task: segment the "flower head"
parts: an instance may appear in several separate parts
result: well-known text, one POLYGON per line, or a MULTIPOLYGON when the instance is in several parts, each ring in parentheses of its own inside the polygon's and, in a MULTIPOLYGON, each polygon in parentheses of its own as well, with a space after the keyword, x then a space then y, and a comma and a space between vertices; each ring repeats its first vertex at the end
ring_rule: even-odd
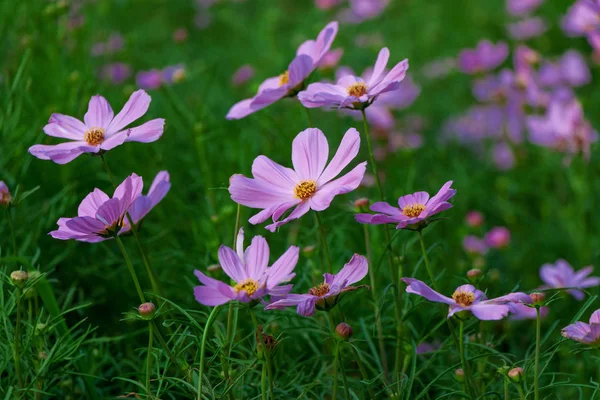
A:
POLYGON ((596 310, 591 316, 588 324, 578 321, 562 329, 562 336, 588 345, 596 346, 600 345, 600 310, 596 310))
POLYGON ((487 253, 488 249, 488 246, 485 241, 473 235, 469 235, 464 238, 463 243, 463 247, 467 253, 474 254, 479 254, 483 255, 487 253))
POLYGON ((531 302, 531 298, 527 294, 520 292, 513 293, 493 299, 487 299, 485 295, 482 291, 478 290, 472 285, 468 284, 460 286, 456 289, 451 298, 445 296, 433 290, 422 281, 412 278, 404 278, 402 280, 408 285, 405 292, 419 295, 431 301, 447 304, 449 307, 448 318, 461 311, 469 311, 477 318, 481 320, 499 320, 505 317, 512 311, 510 305, 513 303, 527 303, 531 302))
POLYGON ((194 273, 203 285, 194 287, 194 294, 197 301, 205 306, 214 306, 221 305, 233 300, 247 303, 260 300, 267 295, 277 299, 288 294, 292 287, 291 283, 287 285, 281 284, 291 280, 295 275, 293 271, 297 263, 299 254, 299 247, 291 246, 272 266, 268 267, 270 252, 269 247, 263 236, 255 236, 249 246, 244 250, 243 246, 244 236, 243 228, 239 230, 237 238, 236 251, 222 244, 218 252, 219 261, 223 270, 234 283, 230 285, 210 277, 197 270, 194 273))
MULTIPOLYGON (((135 198, 128 210, 129 215, 136 226, 140 223, 145 216, 163 199, 171 188, 170 177, 169 173, 166 171, 160 171, 153 180, 147 195, 142 195, 141 191, 137 198, 135 198)), ((119 234, 127 233, 130 229, 129 219, 125 218, 119 234)))
POLYGON ((329 50, 337 33, 338 27, 338 22, 331 22, 320 32, 316 40, 305 41, 297 50, 296 56, 289 65, 287 70, 275 77, 269 78, 262 83, 259 87, 258 92, 253 98, 243 100, 231 107, 226 117, 228 119, 241 119, 268 106, 285 97, 295 96, 304 86, 306 78, 315 70, 323 58, 329 50))
POLYGON ((505 227, 498 226, 492 228, 485 236, 485 241, 488 246, 494 248, 503 248, 507 247, 510 242, 511 235, 509 230, 505 227))
POLYGON ((528 14, 534 11, 539 7, 544 0, 506 0, 506 8, 509 14, 516 16, 520 16, 528 14))
POLYGON ((482 213, 478 211, 472 210, 467 213, 467 214, 465 218, 466 221, 468 226, 476 228, 482 226, 484 222, 484 217, 482 213))
POLYGON ((107 64, 102 67, 99 72, 99 77, 104 80, 108 81, 114 84, 121 84, 130 77, 131 73, 131 68, 128 64, 120 62, 113 63, 107 64))
POLYGON ((133 93, 121 111, 115 116, 113 111, 107 100, 99 95, 95 95, 91 99, 83 122, 73 117, 61 114, 52 114, 48 124, 44 127, 44 131, 47 135, 71 140, 55 145, 34 145, 28 149, 31 154, 42 160, 51 160, 59 164, 67 163, 84 153, 97 153, 110 150, 124 143, 133 141, 146 143, 155 141, 161 137, 164 129, 164 119, 154 119, 134 128, 125 128, 130 124, 141 117, 147 112, 151 99, 149 95, 143 90, 139 90, 133 93))
POLYGON ((404 60, 394 66, 389 72, 385 73, 386 67, 390 54, 388 48, 383 48, 379 53, 376 63, 372 72, 368 80, 351 75, 346 75, 340 78, 335 84, 321 83, 314 83, 309 85, 306 90, 299 93, 298 98, 303 105, 308 108, 325 107, 323 106, 354 109, 359 110, 367 107, 374 102, 379 95, 392 91, 397 90, 405 76, 408 68, 408 60, 404 60))
POLYGON ((593 266, 586 267, 576 272, 567 261, 563 259, 558 259, 555 264, 544 264, 540 270, 540 277, 547 287, 556 289, 565 288, 570 288, 566 291, 578 300, 582 300, 584 297, 583 289, 600 285, 600 278, 588 276, 593 272, 593 266))
POLYGON ((326 167, 330 148, 323 132, 315 128, 309 128, 297 135, 292 144, 292 162, 294 169, 284 167, 261 155, 255 159, 252 168, 253 179, 237 174, 231 177, 229 191, 234 201, 247 207, 264 209, 248 221, 253 224, 259 224, 272 217, 274 223, 265 227, 273 232, 280 226, 292 220, 299 218, 310 210, 321 211, 327 209, 336 195, 347 193, 358 187, 365 173, 366 162, 361 163, 345 175, 334 180, 340 173, 357 155, 360 147, 360 135, 353 127, 347 131, 335 155, 326 167), (278 220, 287 210, 296 207, 284 220, 278 220))
POLYGON ((436 195, 430 198, 428 192, 418 192, 400 197, 398 200, 398 208, 392 206, 384 202, 378 202, 373 204, 369 209, 379 214, 357 214, 355 217, 358 222, 372 224, 383 224, 392 223, 396 224, 396 229, 402 229, 407 227, 414 229, 426 226, 430 217, 439 213, 452 207, 448 200, 455 195, 456 189, 451 189, 452 181, 447 181, 436 195))
POLYGON ((126 214, 132 204, 141 194, 143 183, 142 178, 135 174, 128 177, 116 188, 112 199, 100 189, 96 189, 85 197, 78 209, 78 216, 73 218, 61 218, 57 221, 58 229, 49 233, 53 238, 63 240, 74 240, 93 243, 111 239, 114 235, 119 233, 125 225, 126 214))
POLYGON ((13 199, 11 194, 7 186, 4 181, 0 181, 0 206, 5 206, 9 205, 12 201, 13 199))
POLYGON ((502 64, 508 55, 508 45, 503 42, 499 42, 496 45, 487 40, 480 41, 475 49, 466 49, 461 52, 458 57, 458 66, 461 71, 468 74, 473 74, 485 72, 493 69, 502 64))
POLYGON ((568 36, 585 36, 590 34, 597 30, 600 25, 600 4, 598 4, 594 1, 584 0, 578 0, 571 6, 562 21, 562 28, 568 36))
POLYGON ((136 76, 136 82, 138 86, 143 89, 150 90, 159 88, 163 82, 163 75, 161 70, 157 69, 153 69, 146 71, 139 71, 136 76))
POLYGON ((236 70, 232 77, 232 84, 235 86, 241 86, 247 82, 253 77, 255 72, 253 67, 249 64, 245 64, 236 70))
POLYGON ((347 264, 335 275, 327 273, 324 274, 324 282, 310 289, 308 294, 290 294, 283 299, 274 302, 265 307, 266 310, 273 309, 279 309, 287 307, 296 306, 298 315, 307 316, 313 316, 316 306, 320 309, 327 310, 331 309, 337 304, 340 294, 357 289, 351 285, 363 279, 368 272, 368 263, 365 257, 355 254, 347 264))

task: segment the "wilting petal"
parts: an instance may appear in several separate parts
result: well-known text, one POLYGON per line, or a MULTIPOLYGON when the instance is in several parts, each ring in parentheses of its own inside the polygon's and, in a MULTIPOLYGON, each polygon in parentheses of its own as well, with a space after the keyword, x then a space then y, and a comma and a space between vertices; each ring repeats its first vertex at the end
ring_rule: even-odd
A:
POLYGON ((221 266, 223 270, 232 280, 236 282, 240 282, 249 277, 244 268, 241 261, 235 252, 230 248, 226 246, 221 245, 218 252, 218 258, 221 266))
POLYGON ((339 174, 358 154, 360 146, 360 134, 356 129, 350 128, 345 134, 336 153, 321 175, 318 180, 319 185, 322 185, 328 182, 339 174))
POLYGON ((300 179, 308 179, 317 180, 323 171, 327 162, 329 151, 328 143, 322 131, 316 128, 308 128, 297 135, 292 144, 292 161, 294 168, 300 179))
POLYGON ((122 109, 114 118, 106 129, 108 134, 120 131, 134 121, 142 117, 148 110, 151 99, 149 95, 144 90, 140 89, 133 93, 122 109))
POLYGON ((245 260, 246 272, 249 278, 256 280, 259 280, 265 272, 268 265, 270 253, 268 244, 263 236, 254 236, 250 245, 246 250, 245 255, 245 260))
POLYGON ((402 281, 408 285, 406 289, 406 293, 411 293, 419 295, 431 301, 444 303, 449 305, 453 305, 456 303, 452 299, 442 295, 432 289, 423 282, 419 280, 412 278, 402 278, 402 281))
POLYGON ((131 128, 129 131, 129 135, 126 140, 128 142, 137 142, 148 143, 153 142, 159 139, 162 135, 164 131, 164 126, 165 120, 160 118, 151 120, 137 127, 131 128))
POLYGON ((103 97, 99 95, 95 95, 90 99, 87 112, 84 117, 85 124, 88 128, 92 128, 96 127, 101 128, 107 128, 113 118, 114 114, 112 109, 110 105, 107 100, 103 97))
POLYGON ((366 258, 355 253, 348 263, 336 274, 332 283, 332 286, 338 286, 342 288, 346 286, 351 285, 361 280, 367 275, 368 271, 368 262, 366 258))
POLYGON ((280 283, 288 281, 292 279, 294 275, 292 272, 297 264, 299 256, 299 248, 296 246, 292 246, 269 268, 267 270, 267 285, 269 289, 280 284, 280 283))

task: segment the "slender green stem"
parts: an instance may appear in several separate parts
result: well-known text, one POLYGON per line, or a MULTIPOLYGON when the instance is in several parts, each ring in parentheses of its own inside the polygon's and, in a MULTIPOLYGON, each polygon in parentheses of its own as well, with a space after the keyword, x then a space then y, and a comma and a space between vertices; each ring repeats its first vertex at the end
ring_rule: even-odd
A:
POLYGON ((182 370, 188 368, 187 362, 180 363, 174 353, 170 349, 167 344, 154 321, 152 321, 154 328, 153 330, 154 334, 167 354, 173 364, 179 366, 182 370))
POLYGON ((21 298, 23 292, 21 288, 17 287, 16 291, 17 301, 17 314, 15 331, 14 344, 14 354, 15 368, 15 372, 18 378, 20 388, 23 389, 25 385, 24 384, 23 377, 21 373, 20 365, 20 361, 21 333, 21 298))
POLYGON ((261 384, 261 399, 263 400, 267 400, 267 374, 267 370, 266 363, 262 363, 261 384))
POLYGON ((206 343, 208 336, 208 332, 212 324, 216 318, 221 307, 218 306, 213 308, 206 322, 203 333, 201 342, 200 355, 200 361, 198 381, 197 392, 197 400, 202 400, 203 383, 204 361, 205 359, 206 343))
POLYGON ((142 290, 135 271, 132 264, 131 260, 119 236, 118 235, 114 235, 117 242, 124 257, 127 266, 134 282, 135 287, 142 304, 146 302, 144 294, 142 290))
POLYGON ((103 163, 104 168, 107 174, 109 180, 114 189, 117 186, 115 185, 113 175, 109 167, 105 157, 103 153, 101 153, 100 156, 103 163))
POLYGON ((310 111, 308 108, 304 107, 303 107, 305 110, 309 126, 309 128, 314 126, 312 122, 310 111))
POLYGON ((152 348, 153 336, 153 324, 151 320, 148 324, 149 328, 149 332, 148 347, 147 353, 146 376, 146 393, 147 399, 151 399, 151 389, 150 385, 151 377, 152 352, 153 346, 152 348))
POLYGON ((266 355, 267 372, 269 381, 269 396, 271 400, 275 400, 274 392, 274 388, 273 367, 273 363, 272 356, 270 353, 266 355))
POLYGON ((371 164, 371 167, 375 176, 376 184, 379 192, 379 196, 382 201, 384 199, 382 186, 380 180, 374 155, 371 142, 371 137, 368 123, 366 117, 365 111, 363 108, 361 111, 363 119, 365 135, 367 140, 367 144, 369 155, 369 160, 371 164))
POLYGON ((336 326, 334 321, 333 314, 330 312, 326 312, 328 319, 329 326, 331 335, 334 340, 337 340, 335 333, 335 330, 336 326))
POLYGON ((339 352, 339 341, 336 341, 336 343, 334 349, 334 370, 333 385, 333 389, 332 400, 336 400, 337 396, 338 384, 338 374, 339 352))
POLYGON ((517 389, 519 393, 520 397, 521 400, 526 400, 526 397, 522 387, 520 383, 517 384, 517 389))
POLYGON ((423 238, 422 232, 419 229, 418 234, 420 243, 423 257, 426 268, 433 287, 436 292, 438 289, 437 284, 435 279, 435 275, 434 275, 430 265, 425 244, 423 238))
POLYGON ((373 400, 374 396, 371 386, 367 383, 366 383, 369 379, 366 369, 358 352, 354 346, 351 346, 360 372, 361 373, 362 379, 365 383, 365 385, 369 394, 369 398, 373 400))
POLYGON ((18 254, 16 237, 14 229, 13 221, 12 217, 11 206, 8 206, 6 210, 8 220, 12 243, 14 256, 16 257, 18 254))
POLYGON ((540 357, 541 337, 541 318, 540 307, 536 305, 536 338, 535 361, 534 384, 534 399, 539 400, 539 361, 540 357))
POLYGON ((505 377, 503 377, 504 383, 504 400, 510 400, 509 397, 509 382, 507 378, 505 377))
POLYGON ((333 273, 331 260, 330 258, 329 251, 327 243, 326 232, 320 216, 319 212, 315 212, 315 214, 319 228, 323 246, 323 251, 325 255, 328 265, 327 265, 329 273, 333 273))
POLYGON ((350 399, 349 388, 346 375, 342 357, 341 351, 343 344, 340 340, 338 352, 340 354, 338 355, 339 367, 341 372, 343 385, 344 385, 344 389, 345 399, 348 400, 350 399))
POLYGON ((252 308, 248 307, 249 313, 255 329, 259 328, 258 327, 258 322, 255 314, 252 308))
POLYGON ((472 397, 472 380, 470 374, 469 366, 466 361, 465 349, 464 342, 464 321, 460 320, 459 325, 459 350, 462 368, 464 373, 465 379, 465 386, 472 397))
MULTIPOLYGON (((399 387, 401 380, 399 375, 402 373, 403 357, 402 336, 403 338, 402 319, 402 311, 400 307, 395 307, 396 315, 396 343, 395 354, 394 375, 396 376, 399 387)), ((400 298, 402 294, 401 295, 402 280, 401 282, 402 272, 398 276, 398 280, 396 283, 397 297, 400 298)), ((399 269, 401 270, 402 266, 399 263, 399 269)), ((400 386, 397 390, 401 391, 400 386)))

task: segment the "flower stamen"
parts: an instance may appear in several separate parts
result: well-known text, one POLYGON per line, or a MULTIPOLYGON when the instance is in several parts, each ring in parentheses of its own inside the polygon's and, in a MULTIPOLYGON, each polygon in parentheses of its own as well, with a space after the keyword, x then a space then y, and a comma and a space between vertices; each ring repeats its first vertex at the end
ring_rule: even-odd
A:
POLYGON ((367 93, 367 87, 365 83, 363 82, 356 82, 347 88, 348 95, 359 98, 367 93))
POLYGON ((303 200, 307 200, 315 194, 317 190, 317 183, 313 180, 303 180, 296 185, 294 189, 294 196, 299 199, 303 200))
POLYGON ((284 73, 279 76, 279 85, 280 87, 287 84, 289 81, 289 71, 285 71, 284 73))
POLYGON ((326 294, 329 293, 330 287, 330 285, 324 282, 317 285, 319 286, 314 287, 309 290, 309 294, 320 297, 322 297, 326 294))
POLYGON ((254 294, 259 288, 259 283, 256 281, 250 278, 248 278, 236 284, 233 288, 236 293, 237 293, 243 290, 244 291, 250 296, 254 294))
POLYGON ((461 290, 456 290, 452 296, 453 299, 459 306, 464 307, 470 306, 474 301, 475 300, 475 296, 473 292, 469 292, 461 290))
POLYGON ((95 146, 99 145, 104 141, 105 137, 105 132, 103 128, 95 127, 94 127, 87 130, 84 135, 84 140, 90 145, 95 146))
POLYGON ((404 207, 402 211, 402 214, 408 217, 413 218, 418 217, 426 208, 426 206, 422 204, 416 203, 414 204, 410 204, 404 207))

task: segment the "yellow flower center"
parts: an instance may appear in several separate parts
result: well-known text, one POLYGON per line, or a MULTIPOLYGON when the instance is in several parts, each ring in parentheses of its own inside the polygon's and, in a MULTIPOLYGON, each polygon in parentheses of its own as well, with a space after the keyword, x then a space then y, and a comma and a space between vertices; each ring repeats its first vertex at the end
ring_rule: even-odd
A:
POLYGON ((250 296, 254 294, 259 288, 259 283, 256 281, 252 279, 248 278, 248 279, 242 281, 236 284, 233 289, 237 293, 243 290, 250 296))
POLYGON ((101 144, 104 140, 104 134, 105 132, 103 128, 95 127, 87 130, 84 135, 84 140, 90 145, 96 146, 101 144))
POLYGON ((294 194, 296 198, 303 200, 307 200, 315 194, 317 190, 317 183, 313 180, 303 180, 296 185, 294 189, 294 194))
POLYGON ((285 71, 284 73, 279 76, 279 86, 282 86, 288 83, 289 79, 289 71, 285 71))
POLYGON ((357 82, 348 87, 347 91, 350 96, 357 97, 357 98, 362 96, 366 94, 367 92, 367 87, 365 83, 363 82, 357 82))
POLYGON ((324 282, 317 285, 319 286, 314 287, 309 290, 309 294, 316 296, 321 297, 328 293, 330 289, 330 285, 324 282))
POLYGON ((474 293, 461 290, 456 290, 452 296, 453 300, 460 306, 462 307, 466 307, 470 305, 474 302, 475 298, 475 297, 474 293))
POLYGON ((426 208, 426 206, 422 204, 414 203, 416 204, 410 204, 404 207, 402 211, 402 214, 408 217, 414 218, 419 216, 426 208))

